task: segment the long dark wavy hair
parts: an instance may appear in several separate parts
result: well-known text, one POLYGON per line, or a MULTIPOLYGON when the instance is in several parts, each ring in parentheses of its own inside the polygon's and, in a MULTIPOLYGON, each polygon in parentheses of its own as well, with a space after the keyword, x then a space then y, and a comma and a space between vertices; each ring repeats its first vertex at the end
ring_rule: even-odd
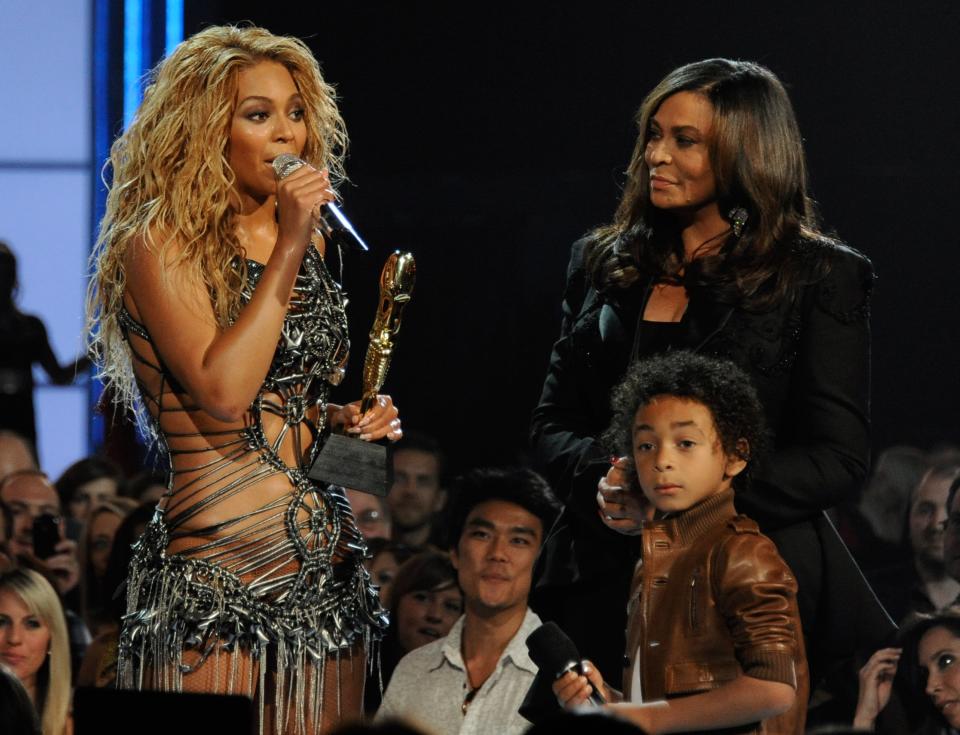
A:
POLYGON ((687 286, 708 288, 720 302, 761 310, 778 302, 802 276, 796 259, 791 258, 791 244, 799 239, 827 241, 818 228, 813 204, 807 193, 805 156, 794 112, 784 86, 771 71, 756 63, 716 58, 688 64, 669 73, 644 100, 637 114, 638 136, 626 176, 622 198, 612 222, 594 231, 587 253, 587 267, 594 286, 600 292, 626 288, 645 277, 683 282, 687 286), (679 221, 671 213, 655 208, 650 201, 649 168, 645 160, 651 119, 665 99, 681 91, 700 93, 713 105, 714 116, 709 145, 710 160, 715 177, 720 211, 725 216, 734 208, 744 208, 749 216, 741 236, 730 235, 717 250, 684 264, 679 221))
POLYGON ((920 664, 918 656, 920 641, 926 633, 938 627, 943 627, 955 637, 960 638, 960 607, 953 605, 932 614, 915 613, 911 615, 902 623, 894 644, 902 648, 902 652, 893 685, 898 689, 908 717, 912 732, 919 732, 925 723, 934 725, 922 732, 941 731, 937 728, 948 728, 948 724, 941 713, 937 711, 930 696, 926 694, 927 675, 925 666, 920 664))

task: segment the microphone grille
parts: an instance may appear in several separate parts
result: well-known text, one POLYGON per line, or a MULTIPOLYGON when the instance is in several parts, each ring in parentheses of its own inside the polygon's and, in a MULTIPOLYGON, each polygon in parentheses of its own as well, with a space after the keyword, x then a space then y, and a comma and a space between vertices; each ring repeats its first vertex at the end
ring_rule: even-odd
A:
POLYGON ((285 153, 277 156, 272 163, 277 179, 282 180, 304 165, 303 161, 297 157, 289 153, 285 153))
POLYGON ((561 671, 569 663, 579 661, 579 654, 575 645, 559 626, 551 621, 542 625, 529 635, 526 642, 531 660, 540 668, 553 672, 561 671))

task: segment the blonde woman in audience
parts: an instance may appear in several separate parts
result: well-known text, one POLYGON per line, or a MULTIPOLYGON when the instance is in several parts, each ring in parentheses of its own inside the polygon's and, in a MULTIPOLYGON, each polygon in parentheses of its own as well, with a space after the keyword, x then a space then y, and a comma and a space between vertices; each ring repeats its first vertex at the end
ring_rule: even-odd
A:
POLYGON ((73 730, 69 710, 71 692, 69 647, 66 624, 59 597, 53 588, 41 574, 25 568, 16 568, 0 574, 0 662, 11 670, 23 684, 41 719, 43 735, 71 735, 73 730))

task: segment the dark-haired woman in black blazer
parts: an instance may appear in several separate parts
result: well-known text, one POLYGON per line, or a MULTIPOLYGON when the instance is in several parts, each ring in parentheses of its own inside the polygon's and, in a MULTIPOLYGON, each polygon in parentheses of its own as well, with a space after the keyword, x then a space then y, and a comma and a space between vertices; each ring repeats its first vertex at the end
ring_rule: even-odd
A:
POLYGON ((818 670, 857 649, 874 649, 893 628, 823 511, 855 495, 868 470, 869 447, 869 298, 874 273, 867 258, 819 231, 806 190, 805 159, 794 112, 782 84, 768 69, 753 63, 713 59, 675 69, 647 96, 638 113, 639 134, 615 220, 574 244, 563 305, 563 323, 532 424, 533 445, 567 506, 542 558, 533 603, 542 617, 557 620, 605 676, 620 676, 627 588, 640 552, 634 536, 640 501, 627 490, 610 489, 623 479, 599 438, 610 420, 609 393, 633 359, 672 349, 690 349, 731 359, 751 375, 766 411, 772 450, 760 463, 752 489, 737 498, 737 508, 757 521, 797 575, 808 655, 818 670), (598 511, 598 483, 604 477, 605 511, 598 511))

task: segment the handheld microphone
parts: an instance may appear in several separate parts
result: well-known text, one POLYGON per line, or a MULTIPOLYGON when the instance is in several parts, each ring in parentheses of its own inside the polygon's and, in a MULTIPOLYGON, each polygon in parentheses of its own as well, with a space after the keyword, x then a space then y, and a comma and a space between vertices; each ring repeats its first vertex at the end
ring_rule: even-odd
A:
MULTIPOLYGON (((540 626, 527 637, 526 642, 531 660, 543 671, 554 674, 554 679, 559 678, 571 670, 582 676, 584 672, 579 653, 574 643, 555 623, 549 622, 540 626)), ((591 686, 592 691, 588 700, 595 706, 600 706, 606 703, 598 692, 591 686)))
MULTIPOLYGON (((330 241, 368 251, 369 247, 360 236, 339 208, 332 201, 321 205, 319 218, 320 224, 316 231, 330 241)), ((272 163, 277 179, 282 180, 304 165, 304 161, 291 154, 285 153, 277 156, 272 163)))

